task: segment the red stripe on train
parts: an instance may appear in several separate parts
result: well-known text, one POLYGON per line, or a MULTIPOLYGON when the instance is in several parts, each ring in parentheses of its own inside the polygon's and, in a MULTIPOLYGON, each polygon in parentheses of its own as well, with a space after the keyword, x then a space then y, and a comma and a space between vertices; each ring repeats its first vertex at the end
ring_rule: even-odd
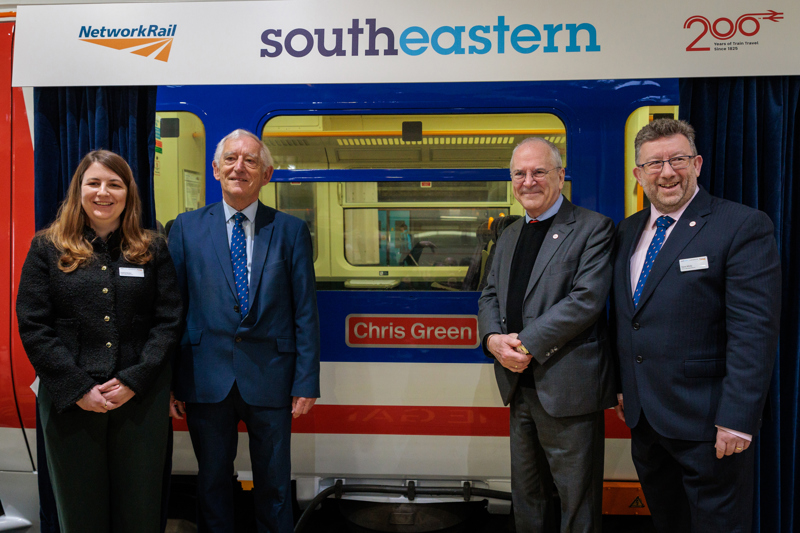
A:
MULTIPOLYGON (((484 436, 509 437, 509 416, 507 408, 485 407, 409 406, 392 406, 378 405, 372 406, 350 405, 315 405, 309 414, 293 420, 292 433, 415 435, 444 436, 484 436)), ((617 417, 613 410, 605 410, 605 438, 630 439, 630 430, 617 417)), ((187 430, 185 422, 175 420, 173 428, 178 431, 187 430)), ((239 432, 247 431, 244 424, 240 423, 239 432)))

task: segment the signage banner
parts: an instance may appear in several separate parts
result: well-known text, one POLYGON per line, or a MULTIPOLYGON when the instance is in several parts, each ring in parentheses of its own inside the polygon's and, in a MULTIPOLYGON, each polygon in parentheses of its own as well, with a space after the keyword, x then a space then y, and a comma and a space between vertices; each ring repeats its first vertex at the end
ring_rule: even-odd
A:
POLYGON ((326 1, 206 2, 19 6, 17 14, 13 86, 377 83, 396 82, 510 81, 769 75, 800 75, 800 54, 792 53, 800 30, 800 3, 795 0, 726 0, 678 0, 658 3, 627 0, 573 0, 569 2, 522 0, 479 2, 474 0, 326 1))
POLYGON ((345 338, 347 346, 351 348, 368 347, 387 347, 440 348, 452 349, 457 348, 473 349, 479 347, 477 315, 464 315, 376 314, 372 315, 352 314, 345 318, 345 338))

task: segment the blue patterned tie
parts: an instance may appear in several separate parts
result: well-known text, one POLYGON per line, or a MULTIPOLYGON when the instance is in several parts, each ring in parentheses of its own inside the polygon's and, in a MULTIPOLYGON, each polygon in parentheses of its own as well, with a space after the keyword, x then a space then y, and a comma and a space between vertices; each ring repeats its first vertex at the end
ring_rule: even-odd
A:
POLYGON ((663 215, 656 220, 657 230, 648 248, 646 258, 633 295, 633 302, 635 307, 637 306, 645 283, 653 265, 654 261, 664 242, 667 229, 676 221, 667 215, 663 215))
POLYGON ((234 216, 234 224, 231 237, 231 257, 235 282, 241 315, 246 316, 249 309, 249 294, 248 283, 247 260, 246 239, 242 224, 246 218, 243 213, 237 212, 234 216))

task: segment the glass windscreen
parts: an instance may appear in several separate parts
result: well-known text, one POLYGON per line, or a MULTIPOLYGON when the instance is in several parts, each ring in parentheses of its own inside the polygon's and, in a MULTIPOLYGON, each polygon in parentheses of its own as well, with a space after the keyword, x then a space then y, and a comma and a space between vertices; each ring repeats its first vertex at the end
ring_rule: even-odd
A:
POLYGON ((511 152, 520 141, 531 136, 544 137, 557 145, 565 156, 566 150, 566 138, 564 125, 556 116, 543 113, 518 114, 346 115, 282 115, 270 119, 262 130, 262 139, 269 148, 275 160, 276 169, 459 169, 508 168, 511 152))
MULTIPOLYGON (((510 179, 505 178, 514 146, 530 136, 543 137, 557 145, 566 162, 566 133, 564 125, 556 116, 540 113, 521 114, 363 115, 277 116, 269 120, 260 134, 275 159, 278 181, 272 185, 274 206, 307 222, 313 238, 318 285, 324 289, 433 290, 481 290, 486 280, 495 242, 505 228, 525 213, 513 197, 510 179), (368 169, 414 169, 415 173, 385 172, 363 174, 368 169), (293 171, 318 170, 319 174, 297 174, 303 178, 294 182, 293 171), (443 169, 470 170, 461 174, 443 169)), ((570 198, 570 183, 565 183, 564 194, 570 198)))

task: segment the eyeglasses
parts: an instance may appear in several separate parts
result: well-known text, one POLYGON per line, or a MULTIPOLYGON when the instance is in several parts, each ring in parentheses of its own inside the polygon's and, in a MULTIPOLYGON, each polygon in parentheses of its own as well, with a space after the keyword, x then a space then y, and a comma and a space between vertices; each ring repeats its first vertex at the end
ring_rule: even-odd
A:
POLYGON ((515 170, 512 174, 512 179, 519 181, 523 181, 530 173, 535 180, 540 181, 544 179, 548 174, 554 170, 559 170, 563 167, 554 167, 554 168, 547 170, 540 168, 531 171, 515 170))
POLYGON ((687 168, 692 160, 698 156, 695 155, 691 156, 678 156, 665 160, 650 161, 637 166, 645 171, 646 174, 658 174, 662 171, 664 163, 669 163, 673 170, 681 170, 687 168))
MULTIPOLYGON (((256 157, 249 155, 243 155, 243 165, 249 169, 258 169, 260 166, 260 159, 256 157)), ((224 155, 224 163, 231 166, 235 165, 239 159, 239 155, 229 154, 224 155)))

